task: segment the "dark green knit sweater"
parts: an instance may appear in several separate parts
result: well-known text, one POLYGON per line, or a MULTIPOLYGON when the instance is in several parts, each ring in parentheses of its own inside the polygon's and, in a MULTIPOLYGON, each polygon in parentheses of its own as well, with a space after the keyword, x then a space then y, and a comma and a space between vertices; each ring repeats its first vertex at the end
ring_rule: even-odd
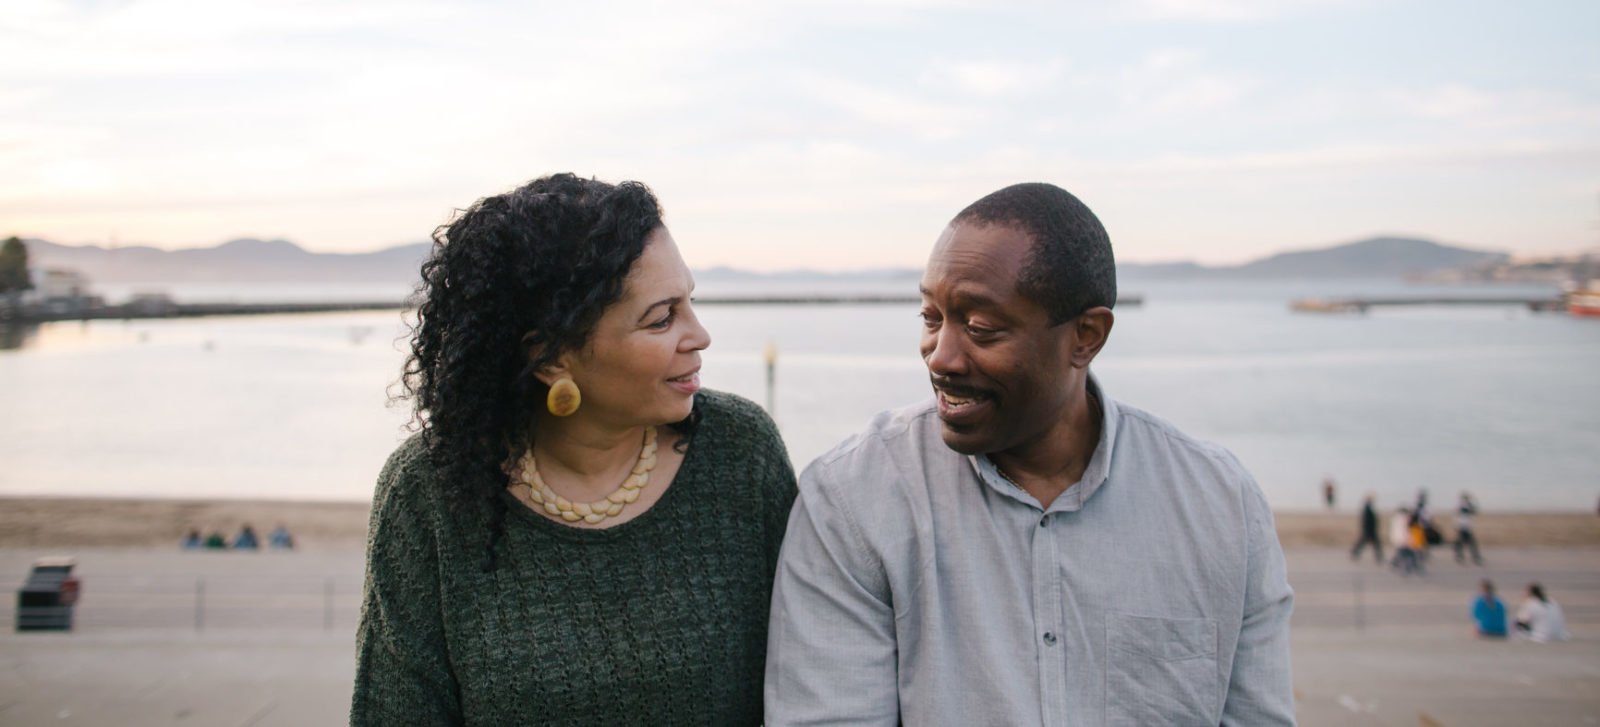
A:
POLYGON ((486 522, 483 513, 457 513, 444 500, 452 483, 441 482, 418 436, 393 453, 378 482, 369 534, 368 562, 351 725, 759 725, 769 600, 776 558, 796 488, 793 471, 771 419, 755 405, 734 395, 704 391, 695 400, 701 420, 675 479, 654 507, 630 521, 606 530, 579 530, 545 519, 505 493, 510 509, 495 571, 482 573, 486 522))

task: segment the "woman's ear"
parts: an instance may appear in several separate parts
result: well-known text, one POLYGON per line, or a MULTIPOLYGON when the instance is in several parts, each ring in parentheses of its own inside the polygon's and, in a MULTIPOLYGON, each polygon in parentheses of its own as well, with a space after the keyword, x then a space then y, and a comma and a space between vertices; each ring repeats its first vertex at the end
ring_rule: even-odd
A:
MULTIPOLYGON (((535 377, 548 387, 561 378, 570 376, 568 364, 566 355, 560 355, 555 361, 547 362, 534 371, 535 377)), ((540 359, 544 354, 546 346, 536 330, 524 335, 521 340, 525 355, 530 364, 540 359)))

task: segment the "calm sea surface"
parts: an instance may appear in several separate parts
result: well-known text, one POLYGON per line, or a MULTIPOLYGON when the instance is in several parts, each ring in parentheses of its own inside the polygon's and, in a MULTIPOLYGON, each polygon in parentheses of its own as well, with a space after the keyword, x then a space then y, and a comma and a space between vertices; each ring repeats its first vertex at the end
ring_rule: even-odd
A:
MULTIPOLYGON (((1288 300, 1306 295, 1550 294, 1549 289, 1479 288, 1431 289, 1374 281, 1180 284, 1123 282, 1124 292, 1144 295, 1144 306, 1119 309, 1113 337, 1094 367, 1111 396, 1165 417, 1192 434, 1230 447, 1251 469, 1277 508, 1315 508, 1323 476, 1335 477, 1346 508, 1371 489, 1386 507, 1426 486, 1441 505, 1468 489, 1490 510, 1593 509, 1600 491, 1600 322, 1507 307, 1390 309, 1362 316, 1294 314, 1288 300)), ((365 500, 386 454, 403 438, 410 411, 387 400, 403 359, 403 326, 399 312, 48 324, 24 332, 18 349, 0 350, 0 494, 365 500)), ((930 396, 919 355, 916 306, 701 306, 698 311, 713 337, 702 374, 705 385, 765 401, 762 349, 771 340, 779 349, 775 416, 800 467, 863 425, 874 413, 930 396)), ((334 291, 302 288, 176 289, 179 299, 288 300, 382 298, 384 290, 334 291)), ((815 283, 721 284, 705 281, 700 295, 815 289, 815 283)), ((915 280, 838 283, 849 290, 914 292, 915 280)))

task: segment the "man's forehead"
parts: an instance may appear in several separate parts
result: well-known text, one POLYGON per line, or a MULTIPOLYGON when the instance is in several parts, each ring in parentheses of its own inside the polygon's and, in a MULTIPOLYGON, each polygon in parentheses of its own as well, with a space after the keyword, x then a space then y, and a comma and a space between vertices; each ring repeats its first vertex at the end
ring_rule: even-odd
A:
POLYGON ((943 232, 935 245, 934 256, 955 251, 993 256, 1023 258, 1032 247, 1033 237, 1026 231, 1014 225, 1003 223, 965 220, 952 222, 943 232))
POLYGON ((994 282, 998 279, 1015 282, 1031 246, 1029 238, 1022 232, 1004 226, 956 222, 946 228, 932 251, 923 279, 924 285, 941 282, 948 278, 984 278, 994 282))

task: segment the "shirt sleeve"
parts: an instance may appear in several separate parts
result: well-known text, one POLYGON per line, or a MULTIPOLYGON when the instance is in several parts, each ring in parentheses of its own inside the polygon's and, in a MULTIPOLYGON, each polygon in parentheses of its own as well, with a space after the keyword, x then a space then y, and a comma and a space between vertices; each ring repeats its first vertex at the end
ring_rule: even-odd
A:
POLYGON ((1294 594, 1287 581, 1285 560, 1276 532, 1271 511, 1257 485, 1251 480, 1247 482, 1246 507, 1249 536, 1244 613, 1221 722, 1223 726, 1244 725, 1295 725, 1295 720, 1290 652, 1289 626, 1294 594))
POLYGON ((801 476, 799 497, 791 514, 778 565, 772 602, 765 687, 765 722, 769 727, 810 726, 892 727, 899 722, 896 635, 888 582, 881 559, 870 550, 860 528, 819 465, 814 464, 801 476))
POLYGON ((431 508, 412 500, 420 498, 403 454, 396 452, 380 476, 369 526, 368 557, 361 622, 357 637, 357 666, 350 718, 351 727, 370 725, 462 725, 457 684, 448 659, 442 621, 436 533, 429 522, 431 508))

